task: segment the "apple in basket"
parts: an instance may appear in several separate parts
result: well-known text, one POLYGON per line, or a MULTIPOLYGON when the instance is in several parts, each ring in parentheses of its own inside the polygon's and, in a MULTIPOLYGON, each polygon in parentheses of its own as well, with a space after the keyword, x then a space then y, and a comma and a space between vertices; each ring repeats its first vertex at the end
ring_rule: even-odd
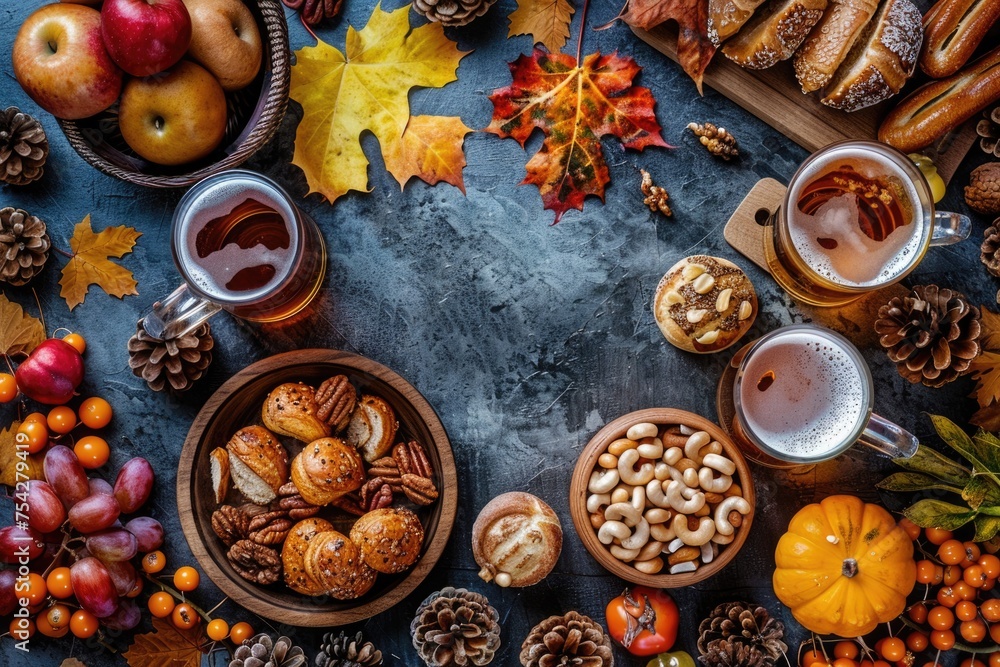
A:
POLYGON ((101 15, 103 41, 112 59, 126 72, 135 76, 146 76, 162 72, 178 62, 187 50, 192 37, 192 21, 183 0, 104 0, 101 15))
POLYGON ((80 119, 99 113, 115 102, 122 88, 122 72, 109 56, 101 38, 101 14, 95 9, 81 5, 64 3, 44 5, 27 18, 16 36, 12 52, 12 61, 15 77, 27 94, 45 110, 57 117, 67 119, 80 119))

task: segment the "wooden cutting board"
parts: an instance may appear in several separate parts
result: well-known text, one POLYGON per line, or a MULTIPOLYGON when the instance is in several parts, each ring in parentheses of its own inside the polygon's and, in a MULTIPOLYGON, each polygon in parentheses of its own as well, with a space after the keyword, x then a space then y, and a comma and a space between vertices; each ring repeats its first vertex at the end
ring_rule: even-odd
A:
MULTIPOLYGON (((718 53, 704 75, 704 82, 811 152, 835 142, 852 139, 876 140, 879 122, 898 98, 852 113, 843 112, 821 104, 817 95, 804 95, 798 86, 789 60, 767 70, 748 70, 740 67, 718 53)), ((945 182, 949 182, 976 139, 974 118, 959 129, 943 138, 938 144, 923 151, 932 158, 945 182)), ((638 37, 673 60, 677 61, 676 46, 677 29, 675 23, 669 22, 648 31, 632 28, 638 37)))

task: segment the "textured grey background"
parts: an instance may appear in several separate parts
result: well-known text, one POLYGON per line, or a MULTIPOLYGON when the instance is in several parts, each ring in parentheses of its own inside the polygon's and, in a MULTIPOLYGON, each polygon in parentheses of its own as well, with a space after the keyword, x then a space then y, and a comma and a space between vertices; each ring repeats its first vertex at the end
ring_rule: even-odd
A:
MULTIPOLYGON (((701 98, 678 67, 616 25, 603 33, 586 29, 584 51, 631 54, 644 69, 636 83, 652 88, 665 139, 677 148, 625 151, 610 137, 603 143, 612 178, 604 206, 595 198, 554 227, 533 186, 517 186, 541 137, 536 134, 525 153, 515 142, 476 132, 465 140, 467 197, 451 186, 412 182, 402 191, 385 170, 373 136, 363 136, 373 193, 345 195, 334 207, 305 194, 303 174, 289 163, 300 112, 293 104, 279 136, 248 164, 282 183, 322 227, 330 251, 328 276, 309 332, 292 343, 280 332, 243 325, 223 314, 211 321, 216 339, 215 361, 204 381, 181 399, 151 392, 127 368, 126 343, 141 312, 179 282, 169 251, 170 217, 181 191, 153 191, 122 183, 90 168, 70 149, 53 120, 26 97, 13 79, 9 57, 0 57, 0 105, 14 104, 42 119, 53 147, 44 179, 33 187, 0 189, 0 204, 20 206, 46 219, 55 245, 66 249, 73 225, 90 212, 95 227, 132 224, 144 234, 122 264, 136 273, 140 295, 117 300, 95 289, 72 314, 58 295, 59 255, 35 284, 49 326, 81 331, 89 340, 84 394, 102 394, 117 413, 108 434, 114 450, 106 476, 134 454, 150 457, 159 476, 149 512, 168 527, 170 567, 193 562, 176 517, 174 482, 178 451, 198 407, 224 380, 252 361, 294 347, 332 347, 358 352, 397 370, 422 392, 439 413, 450 435, 460 471, 460 508, 449 548, 431 576, 405 602, 360 626, 396 666, 420 664, 409 640, 408 624, 422 597, 445 585, 466 586, 489 596, 503 619, 502 648, 493 664, 515 666, 520 643, 533 625, 550 614, 576 609, 603 621, 605 603, 624 587, 591 560, 573 530, 567 508, 569 476, 581 446, 607 421, 638 408, 672 405, 713 418, 716 382, 732 352, 701 357, 682 353, 664 342, 649 310, 654 288, 667 267, 688 254, 709 253, 733 259, 750 272, 763 306, 751 335, 812 318, 723 241, 722 226, 745 194, 762 176, 786 180, 807 153, 709 88, 701 98), (565 528, 565 548, 555 573, 531 590, 502 590, 478 580, 469 543, 474 515, 491 497, 509 490, 531 491, 551 503, 565 528), (709 120, 732 130, 739 139, 743 158, 728 165, 709 156, 683 127, 691 120, 709 120), (645 209, 638 187, 640 166, 669 190, 675 217, 666 219, 645 209)), ((677 648, 694 653, 697 623, 719 602, 746 597, 784 614, 769 587, 774 545, 795 509, 841 489, 872 495, 886 463, 865 452, 852 453, 800 479, 756 469, 759 512, 746 548, 723 573, 697 586, 673 592, 683 615, 677 648)), ((488 93, 511 82, 506 63, 531 50, 528 36, 505 40, 513 0, 500 0, 483 19, 448 34, 470 53, 461 63, 456 84, 410 94, 413 114, 460 114, 468 126, 482 129, 492 118, 488 93)), ((931 430, 923 410, 966 419, 974 409, 967 378, 937 391, 902 382, 881 351, 857 333, 877 383, 876 410, 923 437, 931 430)), ((977 303, 993 303, 998 285, 976 260, 985 220, 978 218, 971 242, 931 252, 908 283, 933 282, 962 289, 977 303)), ((72 654, 92 667, 125 663, 99 647, 38 637, 31 642, 30 664, 51 666, 72 654)), ((368 0, 347 0, 345 19, 319 31, 325 40, 342 48, 347 25, 364 26, 374 3, 368 0)), ((22 20, 42 2, 5 0, 0 7, 0 43, 9 47, 22 20)), ((602 25, 617 13, 619 2, 592 2, 587 25, 602 25)), ((192 597, 206 609, 222 595, 207 580, 192 597)), ((3 637, 0 664, 29 664, 3 637)), ((313 656, 320 633, 279 628, 291 632, 313 656)), ((247 618, 259 630, 265 623, 227 603, 224 614, 232 622, 247 618)), ((290 21, 293 49, 312 43, 295 18, 290 21)), ((35 312, 31 290, 7 289, 8 296, 35 312)), ((942 208, 965 210, 959 186, 951 188, 942 208)), ((961 187, 982 156, 976 152, 954 179, 961 187)), ((806 633, 790 621, 789 643, 795 645, 806 633)), ((619 652, 620 664, 646 664, 619 652)), ((10 406, 0 408, 0 421, 12 418, 10 406)), ((385 9, 402 6, 401 0, 387 0, 385 9)), ((124 650, 128 637, 110 642, 124 650)))

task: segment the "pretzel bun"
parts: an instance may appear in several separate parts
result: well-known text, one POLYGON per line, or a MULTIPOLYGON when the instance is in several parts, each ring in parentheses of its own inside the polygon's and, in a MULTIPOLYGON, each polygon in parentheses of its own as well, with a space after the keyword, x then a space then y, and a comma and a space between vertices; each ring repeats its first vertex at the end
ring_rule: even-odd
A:
POLYGON ((765 0, 709 0, 707 25, 709 38, 717 46, 737 33, 742 26, 749 20, 753 13, 765 0))
POLYGON ((931 78, 943 78, 952 75, 964 66, 992 27, 1000 18, 1000 3, 995 0, 939 0, 928 12, 924 19, 925 39, 919 58, 919 67, 931 78))

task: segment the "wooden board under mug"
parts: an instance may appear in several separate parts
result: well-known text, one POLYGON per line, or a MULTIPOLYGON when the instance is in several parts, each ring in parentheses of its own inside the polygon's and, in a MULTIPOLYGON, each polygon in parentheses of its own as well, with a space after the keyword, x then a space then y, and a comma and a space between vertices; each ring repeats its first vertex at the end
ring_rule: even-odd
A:
MULTIPOLYGON (((831 143, 852 139, 876 140, 880 119, 902 98, 898 96, 882 103, 850 114, 821 104, 817 95, 805 95, 800 91, 790 60, 765 70, 749 70, 736 65, 719 52, 713 59, 704 76, 704 82, 812 153, 831 143)), ((948 183, 976 140, 975 128, 978 115, 933 146, 921 151, 933 159, 943 180, 948 183)), ((638 37, 676 62, 677 25, 672 21, 647 31, 631 28, 638 37)), ((692 81, 690 90, 696 90, 692 81)), ((739 140, 739 131, 733 132, 739 140)))

